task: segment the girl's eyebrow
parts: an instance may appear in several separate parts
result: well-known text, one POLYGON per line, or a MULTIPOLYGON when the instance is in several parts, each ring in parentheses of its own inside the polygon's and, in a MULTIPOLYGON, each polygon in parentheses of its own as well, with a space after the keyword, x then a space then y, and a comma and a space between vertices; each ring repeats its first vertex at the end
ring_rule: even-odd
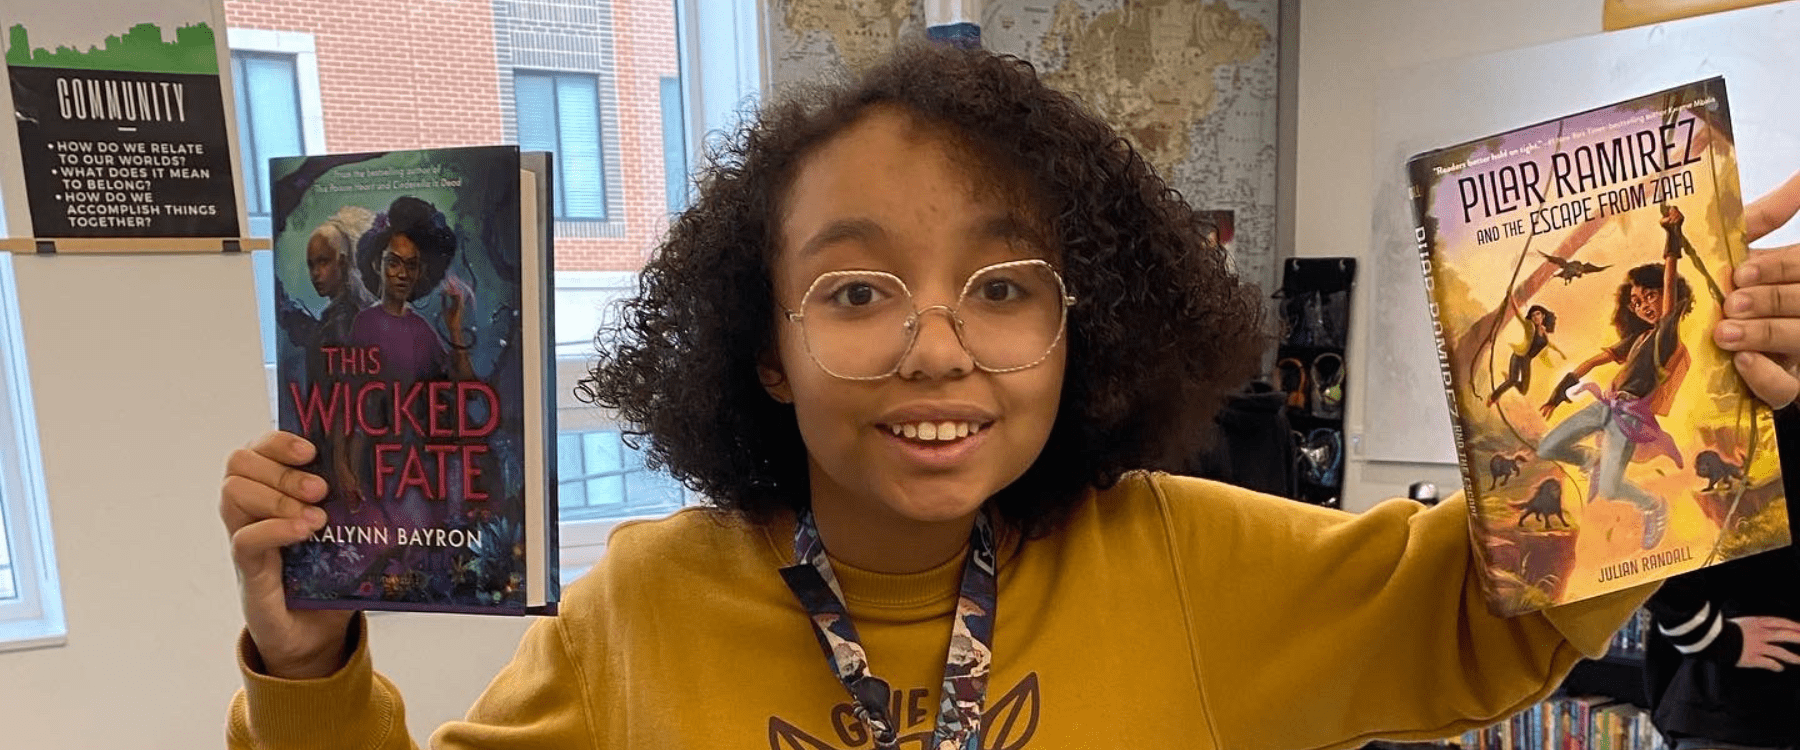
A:
POLYGON ((802 245, 795 257, 804 258, 816 253, 828 245, 846 241, 878 242, 886 240, 886 233, 878 223, 866 218, 834 219, 802 245))
POLYGON ((1027 223, 1013 212, 989 217, 980 221, 971 233, 975 239, 1033 240, 1034 235, 1027 223))

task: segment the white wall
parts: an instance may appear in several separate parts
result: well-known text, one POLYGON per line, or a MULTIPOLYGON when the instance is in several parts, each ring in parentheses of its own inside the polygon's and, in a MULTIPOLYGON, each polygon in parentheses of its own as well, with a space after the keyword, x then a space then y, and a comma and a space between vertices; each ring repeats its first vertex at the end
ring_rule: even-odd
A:
MULTIPOLYGON (((1470 0, 1307 0, 1300 3, 1296 169, 1293 187, 1294 256, 1352 256, 1364 259, 1358 274, 1367 274, 1373 205, 1373 143, 1377 84, 1384 72, 1407 69, 1434 61, 1520 48, 1600 31, 1600 0, 1519 0, 1515 2, 1477 2, 1470 0)), ((1357 456, 1356 439, 1370 419, 1407 418, 1403 415, 1369 415, 1364 408, 1367 389, 1380 386, 1365 376, 1369 307, 1382 301, 1369 294, 1374 285, 1363 281, 1353 305, 1347 428, 1352 450, 1346 465, 1345 508, 1359 511, 1384 498, 1403 494, 1413 481, 1435 481, 1446 496, 1461 485, 1455 466, 1364 461, 1357 456)), ((1447 433, 1447 425, 1430 425, 1447 433)))
MULTIPOLYGON (((241 256, 18 257, 14 260, 69 632, 66 646, 0 654, 0 745, 7 748, 173 750, 221 746, 226 704, 238 681, 231 647, 241 623, 226 542, 216 511, 224 455, 270 426, 249 258, 241 256)), ((381 615, 372 619, 376 665, 396 680, 407 697, 411 728, 421 744, 433 727, 461 715, 510 656, 526 623, 508 617, 381 615)))

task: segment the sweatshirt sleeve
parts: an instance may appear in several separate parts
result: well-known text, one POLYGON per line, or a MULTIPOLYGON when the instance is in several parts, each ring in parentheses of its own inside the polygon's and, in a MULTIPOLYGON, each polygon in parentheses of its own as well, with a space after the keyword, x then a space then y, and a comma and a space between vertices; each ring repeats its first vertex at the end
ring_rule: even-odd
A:
POLYGON ((355 647, 345 666, 332 675, 317 679, 293 680, 265 675, 261 659, 247 631, 239 636, 238 655, 244 686, 232 700, 227 729, 227 747, 234 750, 417 750, 406 729, 402 702, 395 686, 371 668, 366 617, 359 613, 352 622, 350 635, 355 647))
MULTIPOLYGON (((364 617, 359 614, 352 632, 357 644, 347 666, 331 676, 313 680, 285 680, 260 674, 260 662, 247 635, 240 637, 240 662, 246 687, 232 701, 227 747, 240 750, 417 750, 407 730, 400 693, 390 681, 372 669, 364 617)), ((600 748, 585 701, 587 678, 571 659, 561 618, 540 618, 529 628, 511 662, 497 675, 463 720, 447 723, 434 733, 430 745, 435 750, 520 750, 527 748, 600 748)))
POLYGON ((1743 641, 1741 630, 1727 619, 1725 614, 1709 595, 1708 582, 1712 569, 1700 569, 1668 579, 1660 590, 1647 603, 1657 635, 1684 656, 1734 665, 1742 652, 1743 641))
POLYGON ((1466 504, 1460 494, 1429 510, 1411 500, 1392 500, 1356 515, 1210 483, 1158 477, 1190 622, 1204 700, 1216 728, 1218 745, 1236 750, 1317 750, 1358 747, 1370 739, 1421 740, 1446 737, 1491 723, 1546 698, 1580 658, 1603 655, 1612 636, 1655 589, 1655 583, 1510 619, 1489 614, 1473 562, 1466 504))

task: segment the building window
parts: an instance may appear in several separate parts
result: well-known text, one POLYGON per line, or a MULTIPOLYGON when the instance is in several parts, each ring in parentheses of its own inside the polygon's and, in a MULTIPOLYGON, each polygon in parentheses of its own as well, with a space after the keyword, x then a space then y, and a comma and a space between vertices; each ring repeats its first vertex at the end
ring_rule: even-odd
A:
POLYGON ((10 258, 0 258, 0 649, 28 648, 61 643, 66 632, 51 540, 31 396, 24 353, 10 258))
POLYGON ((663 156, 667 210, 672 214, 685 210, 687 203, 687 180, 688 170, 685 125, 679 77, 661 77, 660 82, 660 103, 663 156))
POLYGON ((268 162, 272 158, 306 154, 296 55, 233 50, 232 65, 245 201, 252 236, 267 237, 271 232, 268 162))
POLYGON ((618 431, 561 432, 557 437, 558 499, 561 521, 610 520, 629 517, 665 514, 683 506, 684 488, 668 476, 645 468, 642 453, 626 444, 618 431))
POLYGON ((558 219, 604 221, 607 217, 598 80, 591 74, 514 71, 518 144, 524 151, 553 151, 555 158, 556 210, 558 219))

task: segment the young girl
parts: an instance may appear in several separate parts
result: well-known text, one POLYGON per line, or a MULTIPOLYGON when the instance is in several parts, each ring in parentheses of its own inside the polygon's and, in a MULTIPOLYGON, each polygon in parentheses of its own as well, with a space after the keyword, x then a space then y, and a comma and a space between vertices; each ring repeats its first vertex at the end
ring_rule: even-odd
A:
POLYGON ((1556 315, 1543 305, 1532 305, 1527 312, 1518 318, 1525 330, 1525 338, 1513 344, 1513 351, 1510 356, 1507 378, 1493 390, 1487 400, 1489 406, 1493 406, 1507 389, 1516 389, 1522 395, 1527 394, 1530 388, 1532 360, 1542 358, 1548 367, 1548 350, 1562 356, 1562 352, 1548 337, 1556 329, 1556 315))
POLYGON ((1559 405, 1571 401, 1579 383, 1593 368, 1612 362, 1620 365, 1609 388, 1602 390, 1590 384, 1584 387, 1596 399, 1548 430, 1536 451, 1541 458, 1572 464, 1590 472, 1588 499, 1611 498, 1635 504, 1643 514, 1642 549, 1654 549, 1666 533, 1669 511, 1667 501, 1642 489, 1624 476, 1631 462, 1665 455, 1679 468, 1686 466, 1672 438, 1660 426, 1656 417, 1665 415, 1684 378, 1689 358, 1679 336, 1679 323, 1694 308, 1693 292, 1678 270, 1683 244, 1683 215, 1674 205, 1666 206, 1660 222, 1666 233, 1663 261, 1631 268, 1617 291, 1612 323, 1620 339, 1566 373, 1539 410, 1547 419, 1559 405), (1579 441, 1598 433, 1598 460, 1591 462, 1579 441))
MULTIPOLYGON (((1579 657, 1603 653, 1609 636, 1650 592, 1647 587, 1510 620, 1488 615, 1477 588, 1463 503, 1391 502, 1355 516, 1196 480, 1145 472, 1183 459, 1225 393, 1252 375, 1263 346, 1256 292, 1232 276, 1192 212, 1115 132, 1015 59, 939 48, 906 48, 848 87, 814 91, 769 107, 707 171, 697 203, 677 220, 581 391, 643 431, 652 460, 707 496, 710 506, 619 528, 599 566, 566 589, 561 617, 535 621, 516 655, 466 717, 434 735, 438 748, 1009 748, 1343 748, 1372 737, 1437 738, 1490 722, 1546 696, 1579 657)), ((246 688, 231 709, 230 746, 410 748, 396 688, 373 671, 364 621, 350 614, 285 609, 276 552, 323 522, 308 506, 324 485, 294 468, 313 454, 301 439, 276 432, 230 457, 222 510, 240 572, 248 628, 240 643, 246 688)), ((1791 400, 1795 379, 1761 358, 1746 376, 1791 400)))

